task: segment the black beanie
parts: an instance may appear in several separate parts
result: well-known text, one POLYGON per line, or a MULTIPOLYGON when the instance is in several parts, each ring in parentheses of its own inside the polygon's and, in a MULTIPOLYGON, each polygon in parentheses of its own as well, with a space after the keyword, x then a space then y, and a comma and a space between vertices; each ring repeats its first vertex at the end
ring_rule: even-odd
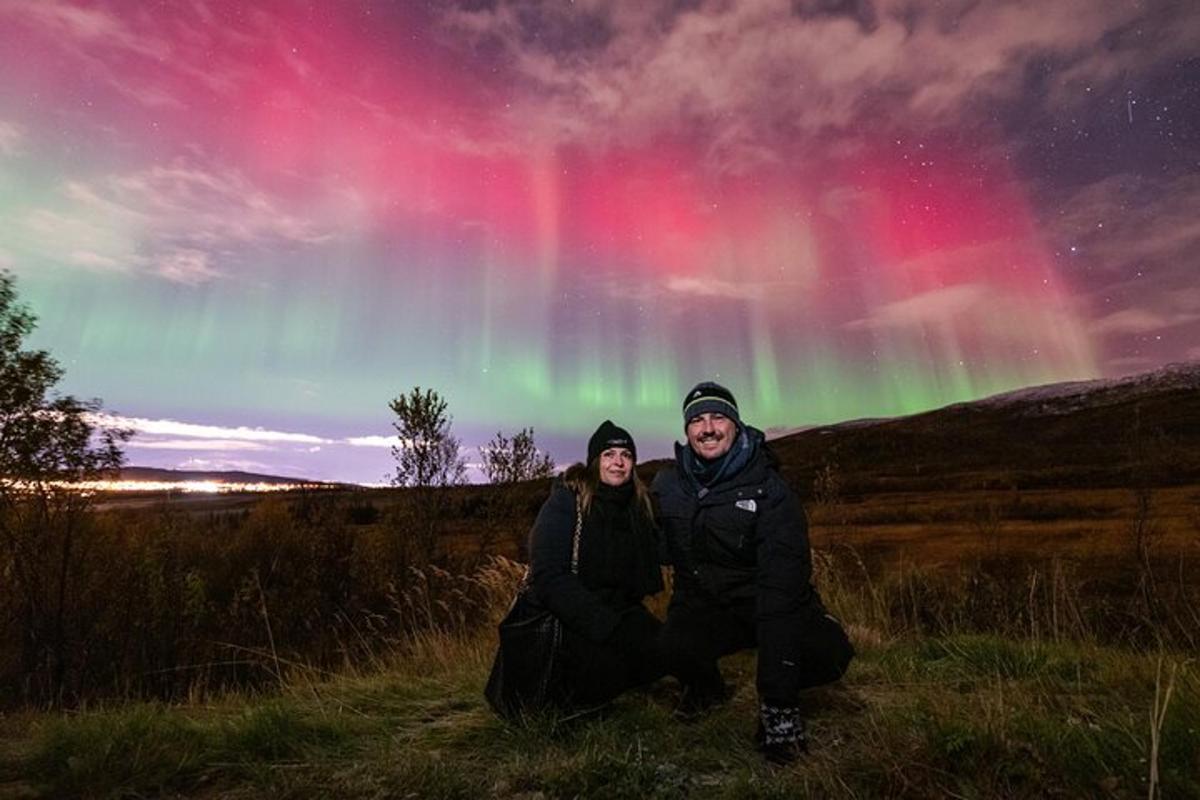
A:
POLYGON ((682 410, 685 426, 692 419, 704 413, 718 413, 740 424, 740 417, 736 401, 732 393, 724 387, 714 382, 700 382, 688 392, 683 402, 682 410))
POLYGON ((635 463, 637 459, 636 446, 632 437, 627 431, 614 424, 611 420, 605 420, 592 435, 588 442, 587 463, 589 464, 598 457, 605 450, 618 447, 628 449, 632 454, 635 463))

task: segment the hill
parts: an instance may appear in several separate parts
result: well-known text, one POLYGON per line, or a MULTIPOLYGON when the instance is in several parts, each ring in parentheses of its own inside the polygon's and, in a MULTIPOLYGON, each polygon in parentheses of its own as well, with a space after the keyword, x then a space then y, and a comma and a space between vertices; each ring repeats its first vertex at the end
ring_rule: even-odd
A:
POLYGON ((119 479, 125 481, 148 481, 173 483, 196 482, 210 482, 238 484, 347 486, 339 483, 237 471, 200 471, 167 469, 137 466, 127 466, 120 470, 119 479))
POLYGON ((799 489, 812 486, 819 472, 828 467, 836 469, 847 494, 901 491, 1130 487, 1136 485, 1175 486, 1200 482, 1200 361, 1120 379, 1065 383, 1029 388, 900 418, 854 421, 808 429, 771 442, 785 475, 799 489))

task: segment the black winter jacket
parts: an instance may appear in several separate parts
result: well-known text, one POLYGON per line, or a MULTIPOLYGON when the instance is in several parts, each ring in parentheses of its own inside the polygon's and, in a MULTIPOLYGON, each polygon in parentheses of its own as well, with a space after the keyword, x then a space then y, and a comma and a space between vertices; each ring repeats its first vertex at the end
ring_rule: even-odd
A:
POLYGON ((535 598, 559 618, 567 628, 595 642, 603 642, 616 629, 623 611, 641 603, 643 597, 660 591, 663 587, 659 561, 659 541, 653 521, 638 507, 630 484, 624 492, 600 486, 585 520, 581 537, 578 574, 571 572, 571 551, 576 518, 576 493, 560 480, 553 484, 550 496, 541 508, 531 532, 530 553, 530 584, 535 598))
POLYGON ((752 626, 758 649, 757 686, 761 698, 773 704, 791 705, 802 687, 827 682, 840 675, 853 652, 836 622, 830 626, 822 604, 811 584, 811 559, 805 513, 794 491, 782 480, 761 432, 745 427, 740 435, 754 436, 755 449, 747 464, 708 487, 701 486, 686 470, 690 453, 678 445, 676 466, 659 471, 652 486, 658 502, 658 520, 666 540, 668 561, 674 565, 675 583, 667 625, 675 610, 723 608, 752 626))
MULTIPOLYGON (((796 494, 779 476, 776 460, 765 443, 760 443, 752 460, 743 469, 708 488, 696 486, 684 472, 684 445, 676 445, 676 464, 657 473, 652 489, 658 504, 658 521, 666 540, 668 561, 675 567, 675 590, 686 603, 690 596, 721 602, 755 599, 758 620, 796 615, 817 599, 811 585, 811 560, 806 516, 796 494)), ((745 428, 742 435, 763 436, 753 428, 745 428)))

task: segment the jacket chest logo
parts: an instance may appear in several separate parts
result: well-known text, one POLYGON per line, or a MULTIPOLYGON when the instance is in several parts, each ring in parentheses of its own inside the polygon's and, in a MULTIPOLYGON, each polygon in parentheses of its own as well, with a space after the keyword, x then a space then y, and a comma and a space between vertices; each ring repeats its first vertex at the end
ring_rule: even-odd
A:
POLYGON ((757 505, 755 499, 743 499, 735 501, 735 507, 742 510, 753 513, 757 511, 757 505))

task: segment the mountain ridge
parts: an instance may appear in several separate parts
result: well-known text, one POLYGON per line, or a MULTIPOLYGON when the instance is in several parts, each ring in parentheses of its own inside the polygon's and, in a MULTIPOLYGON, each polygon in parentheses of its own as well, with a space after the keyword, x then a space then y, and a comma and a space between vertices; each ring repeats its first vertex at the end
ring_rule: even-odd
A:
POLYGON ((213 470, 181 470, 131 465, 122 467, 119 472, 119 479, 126 481, 187 482, 206 482, 213 481, 247 484, 346 486, 353 485, 343 482, 318 480, 285 476, 272 475, 233 470, 229 471, 213 470))
POLYGON ((1200 362, 1188 362, 1116 379, 1068 382, 1031 387, 909 415, 875 420, 854 420, 811 428, 771 440, 785 476, 798 487, 811 486, 818 472, 836 467, 848 486, 863 492, 1085 486, 1179 485, 1200 481, 1200 362))

